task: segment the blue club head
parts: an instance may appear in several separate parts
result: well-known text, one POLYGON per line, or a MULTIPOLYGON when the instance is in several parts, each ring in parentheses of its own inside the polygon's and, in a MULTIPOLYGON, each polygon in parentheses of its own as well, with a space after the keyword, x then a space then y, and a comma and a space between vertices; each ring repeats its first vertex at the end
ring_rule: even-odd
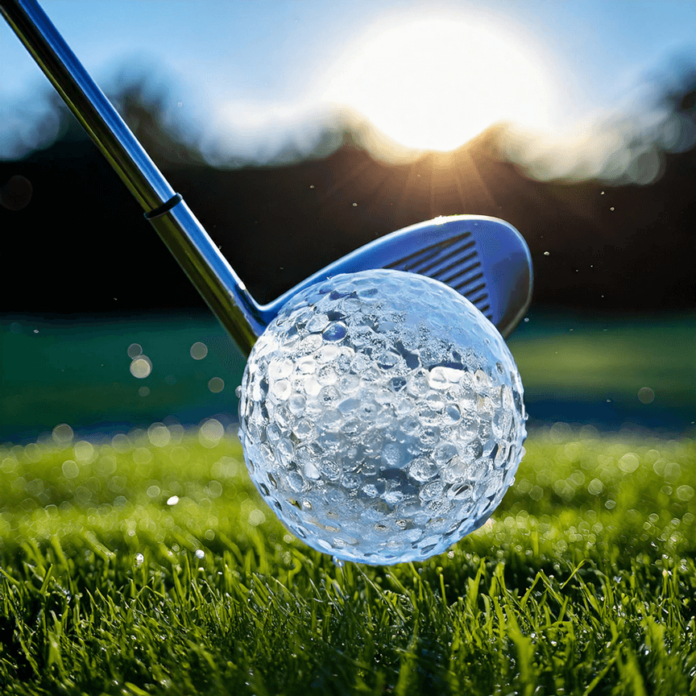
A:
POLYGON ((532 294, 533 274, 530 252, 522 236, 513 226, 501 220, 489 217, 461 215, 440 218, 410 226, 375 240, 323 268, 267 305, 259 307, 260 318, 266 326, 273 319, 288 300, 302 289, 336 275, 371 269, 384 268, 419 273, 447 284, 472 302, 498 329, 505 338, 512 332, 524 315, 530 303, 532 294))

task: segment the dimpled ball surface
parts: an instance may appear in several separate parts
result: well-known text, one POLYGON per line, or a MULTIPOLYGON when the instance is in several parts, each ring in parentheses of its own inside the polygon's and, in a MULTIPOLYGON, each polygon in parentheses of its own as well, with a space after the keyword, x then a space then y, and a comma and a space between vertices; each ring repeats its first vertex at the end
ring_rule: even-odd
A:
POLYGON ((526 432, 521 380, 513 359, 500 334, 468 300, 436 280, 400 271, 374 270, 340 275, 300 292, 288 302, 254 345, 244 373, 240 397, 240 435, 250 476, 268 504, 293 533, 316 549, 341 559, 374 564, 421 560, 442 551, 485 522, 510 487, 522 455, 526 432))

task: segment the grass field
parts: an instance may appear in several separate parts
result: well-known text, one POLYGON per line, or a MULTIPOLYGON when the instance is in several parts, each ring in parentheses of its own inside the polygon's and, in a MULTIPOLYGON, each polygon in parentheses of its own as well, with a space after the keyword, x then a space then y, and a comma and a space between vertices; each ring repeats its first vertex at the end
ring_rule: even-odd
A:
POLYGON ((696 693, 696 441, 635 438, 629 435, 599 436, 591 429, 572 430, 562 424, 532 433, 516 481, 492 521, 442 555, 424 563, 378 568, 348 564, 341 568, 287 534, 249 484, 237 440, 210 421, 194 431, 158 425, 100 441, 72 441, 69 428, 56 429, 54 440, 0 449, 0 693, 9 694, 399 694, 594 695, 696 693))

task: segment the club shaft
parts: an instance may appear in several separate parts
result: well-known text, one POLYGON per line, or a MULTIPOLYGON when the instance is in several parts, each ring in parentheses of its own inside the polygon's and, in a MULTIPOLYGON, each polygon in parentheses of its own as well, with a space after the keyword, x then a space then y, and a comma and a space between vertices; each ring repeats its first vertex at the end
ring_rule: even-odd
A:
POLYGON ((237 275, 197 219, 175 192, 112 105, 81 64, 36 0, 0 0, 0 12, 80 123, 141 206, 158 233, 217 317, 244 353, 248 353, 265 326, 259 319, 258 307, 237 275))

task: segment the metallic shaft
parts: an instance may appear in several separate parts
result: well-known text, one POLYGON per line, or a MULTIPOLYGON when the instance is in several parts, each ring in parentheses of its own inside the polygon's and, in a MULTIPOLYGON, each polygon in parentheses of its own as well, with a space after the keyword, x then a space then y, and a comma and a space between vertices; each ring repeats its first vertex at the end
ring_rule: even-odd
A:
POLYGON ((36 0, 0 0, 0 12, 91 138, 139 203, 156 230, 214 313, 244 353, 248 353, 265 325, 258 322, 258 306, 199 222, 171 187, 112 105, 81 64, 36 0))

